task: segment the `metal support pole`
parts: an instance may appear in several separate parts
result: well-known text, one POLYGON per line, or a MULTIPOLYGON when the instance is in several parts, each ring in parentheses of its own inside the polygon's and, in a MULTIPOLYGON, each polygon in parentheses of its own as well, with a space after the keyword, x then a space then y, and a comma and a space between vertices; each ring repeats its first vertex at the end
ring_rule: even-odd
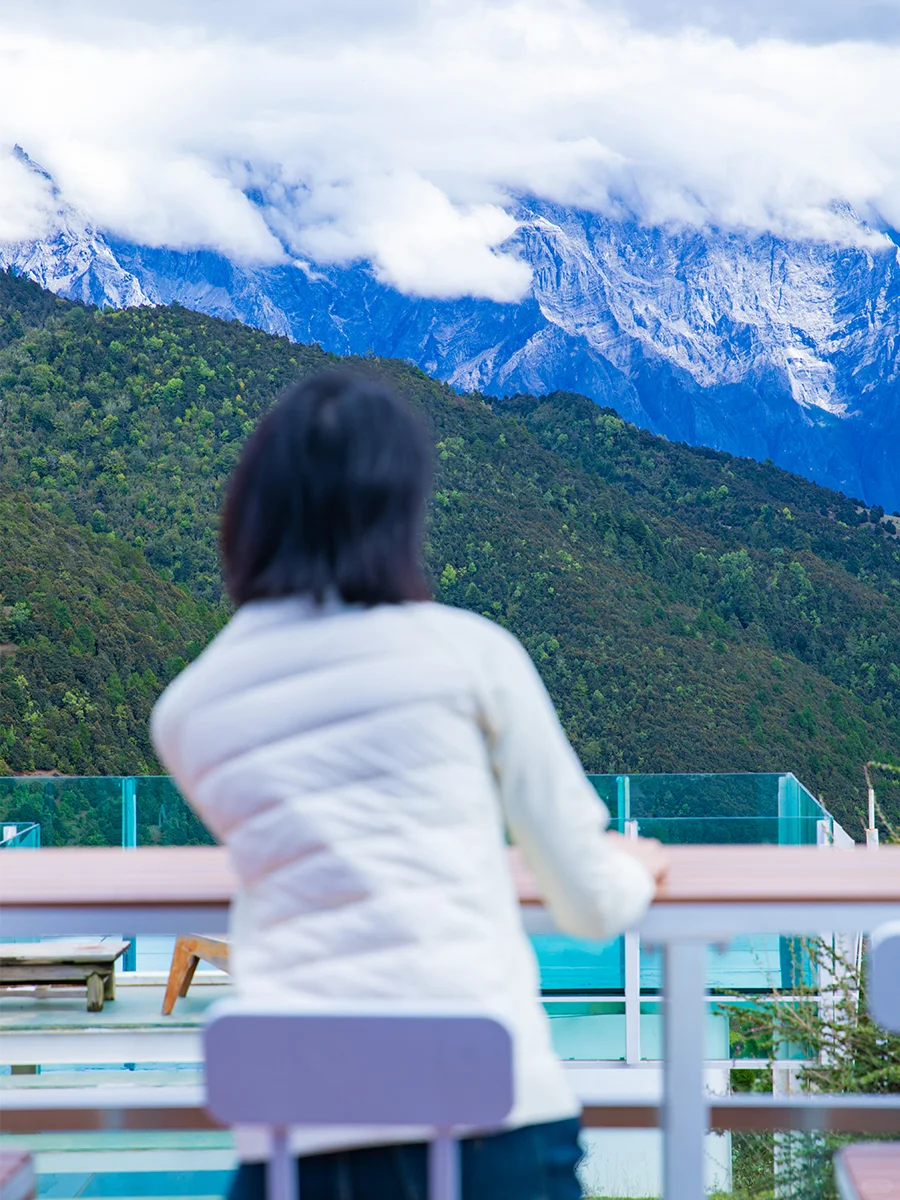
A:
POLYGON ((133 848, 137 845, 136 792, 136 779, 132 777, 122 777, 122 848, 133 848))
POLYGON ((870 786, 868 789, 868 825, 866 831, 866 845, 870 847, 877 847, 879 844, 879 833, 875 823, 875 790, 870 786))
POLYGON ((272 1154, 268 1162, 266 1195, 268 1200, 299 1200, 299 1169, 290 1154, 288 1143, 288 1131, 284 1129, 272 1129, 272 1154))
MULTIPOLYGON (((640 935, 635 931, 627 931, 624 936, 624 988, 625 1010, 625 1061, 632 1065, 641 1062, 641 1030, 640 1019, 641 1015, 640 970, 640 935)), ((625 823, 624 830, 626 838, 635 839, 638 835, 638 820, 629 819, 625 823)))
POLYGON ((704 1193, 705 1136, 708 1130, 708 1102, 704 1087, 706 943, 697 939, 667 943, 665 950, 665 995, 664 1012, 665 1062, 663 1127, 664 1137, 664 1200, 702 1200, 704 1193))
MULTIPOLYGON (((137 844, 136 783, 135 777, 122 777, 122 842, 123 848, 135 848, 137 844)), ((131 943, 124 953, 121 961, 122 971, 136 972, 136 942, 133 936, 125 934, 125 939, 131 943)), ((133 1064, 126 1064, 130 1069, 134 1069, 133 1064)))
POLYGON ((430 1142, 428 1156, 428 1200, 460 1200, 460 1168, 459 1164, 460 1150, 459 1143, 445 1131, 441 1131, 437 1137, 430 1142))
POLYGON ((625 1033, 625 1061, 630 1064, 640 1063, 641 1059, 641 1021, 640 966, 640 938, 638 932, 630 931, 624 935, 625 1033))

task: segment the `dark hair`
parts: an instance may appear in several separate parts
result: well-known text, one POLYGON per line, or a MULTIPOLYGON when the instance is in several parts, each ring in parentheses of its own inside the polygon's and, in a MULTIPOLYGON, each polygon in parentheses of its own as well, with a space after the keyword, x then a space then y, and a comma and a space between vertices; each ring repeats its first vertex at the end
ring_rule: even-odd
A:
POLYGON ((221 542, 227 589, 236 606, 255 599, 305 594, 319 602, 335 592, 345 601, 373 605, 431 598, 421 567, 424 507, 431 481, 431 444, 423 421, 408 404, 378 382, 348 373, 331 372, 314 375, 288 390, 265 416, 251 436, 230 481, 223 512, 221 542))

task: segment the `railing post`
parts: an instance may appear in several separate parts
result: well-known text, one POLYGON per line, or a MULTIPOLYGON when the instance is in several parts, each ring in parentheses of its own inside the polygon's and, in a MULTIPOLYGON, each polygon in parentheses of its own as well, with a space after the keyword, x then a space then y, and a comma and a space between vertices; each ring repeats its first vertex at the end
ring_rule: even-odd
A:
POLYGON ((705 941, 691 939, 668 943, 665 948, 665 969, 664 1036, 665 1058, 663 1131, 664 1137, 664 1200, 702 1200, 704 1193, 705 1159, 705 1137, 708 1130, 708 1101, 706 1096, 704 1074, 705 1048, 705 995, 707 948, 705 941))
MULTIPOLYGON (((137 844, 136 783, 135 777, 122 777, 122 842, 123 848, 135 848, 137 844)), ((136 944, 134 938, 126 935, 126 939, 131 943, 122 957, 122 971, 136 972, 136 944)))
MULTIPOLYGON (((641 1062, 641 1029, 640 954, 640 936, 636 930, 630 930, 624 934, 624 990, 625 1012, 625 1061, 629 1064, 636 1064, 641 1062)), ((638 838, 638 820, 628 819, 625 823, 624 829, 626 838, 638 838)))
POLYGON ((616 822, 618 831, 624 835, 626 827, 626 822, 630 820, 630 777, 626 775, 620 775, 616 777, 617 791, 617 807, 616 822))
POLYGON ((122 848, 133 848, 137 846, 136 791, 136 779, 132 777, 122 777, 122 848))
MULTIPOLYGON (((876 800, 874 787, 868 786, 868 824, 866 830, 866 845, 870 847, 877 847, 879 844, 879 833, 875 823, 875 817, 876 811, 875 804, 876 800)), ((868 780, 868 770, 866 776, 868 780)))

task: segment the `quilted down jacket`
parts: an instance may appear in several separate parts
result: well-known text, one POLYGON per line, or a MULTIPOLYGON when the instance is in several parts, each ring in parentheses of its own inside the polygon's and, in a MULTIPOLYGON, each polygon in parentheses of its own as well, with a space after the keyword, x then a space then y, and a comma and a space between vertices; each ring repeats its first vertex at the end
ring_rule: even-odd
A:
MULTIPOLYGON (((524 933, 506 852, 506 833, 521 849, 561 930, 586 938, 609 938, 641 918, 654 892, 645 868, 602 837, 609 816, 583 774, 530 657, 514 638, 485 618, 428 602, 359 607, 289 598, 249 603, 163 694, 153 713, 152 734, 160 758, 204 823, 230 852, 241 886, 232 908, 233 979, 241 994, 321 1004, 376 1000, 472 1003, 500 1016, 513 1032, 516 1100, 509 1127, 553 1120, 577 1114, 578 1106, 552 1050, 533 951, 524 933)), ((391 1139, 370 1130, 296 1132, 295 1152, 415 1137, 408 1129, 391 1139)), ((238 1143, 244 1160, 266 1156, 263 1141, 246 1131, 238 1143)))

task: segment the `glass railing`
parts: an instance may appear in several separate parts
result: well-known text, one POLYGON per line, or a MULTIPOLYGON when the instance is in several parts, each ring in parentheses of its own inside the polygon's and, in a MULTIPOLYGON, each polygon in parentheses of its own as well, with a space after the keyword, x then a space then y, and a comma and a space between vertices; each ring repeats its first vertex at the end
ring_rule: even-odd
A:
POLYGON ((588 775, 590 782, 609 809, 612 825, 624 832, 627 821, 637 821, 638 832, 667 842, 732 844, 737 843, 815 844, 820 836, 818 821, 823 821, 829 837, 834 831, 834 819, 814 796, 790 773, 728 773, 724 774, 588 775))
MULTIPOLYGON (((828 812, 792 774, 734 774, 648 775, 589 775, 589 780, 610 811, 612 827, 624 832, 630 821, 638 834, 674 844, 812 844, 833 834, 836 825, 828 812)), ((0 777, 0 824, 40 824, 44 846, 77 845, 180 845, 211 844, 213 839, 167 776, 117 776, 51 777, 0 777)))
POLYGON ((0 825, 26 823, 40 825, 42 846, 212 845, 213 838, 183 799, 168 776, 91 776, 77 777, 50 776, 46 777, 0 777, 0 825))
MULTIPOLYGON (((675 844, 813 844, 833 836, 836 825, 825 809, 792 774, 733 774, 709 775, 592 775, 588 778, 609 809, 612 827, 675 844)), ((0 825, 39 825, 41 845, 122 846, 211 844, 213 839, 166 775, 123 777, 0 777, 0 825)), ((556 935, 533 937, 544 991, 549 994, 620 994, 625 986, 623 939, 601 944, 556 935)), ((723 956, 710 958, 710 987, 759 992, 772 986, 789 987, 797 978, 797 940, 773 937, 732 945, 723 956)), ((140 939, 126 958, 126 968, 162 970, 172 951, 169 939, 140 939)), ((646 995, 658 989, 661 968, 658 955, 644 948, 641 955, 641 990, 646 995)))
POLYGON ((0 827, 0 849, 21 848, 41 848, 41 825, 31 822, 23 823, 3 823, 0 827))
MULTIPOLYGON (((610 811, 611 827, 638 835, 657 838, 665 844, 754 844, 813 845, 832 840, 839 828, 829 813, 792 774, 733 774, 705 775, 592 775, 588 778, 610 811)), ((558 994, 621 993, 625 985, 624 944, 622 939, 600 944, 556 935, 540 935, 532 938, 545 992, 558 994)), ((800 982, 808 982, 802 947, 797 939, 769 935, 735 941, 722 952, 709 952, 708 985, 711 989, 744 993, 766 991, 774 987, 788 989, 800 982)), ((660 989, 662 968, 658 953, 641 947, 640 988, 644 995, 660 989)))
MULTIPOLYGON (((211 977, 203 968, 188 996, 178 1000, 173 1017, 162 1017, 160 1008, 173 939, 141 936, 127 965, 138 973, 122 975, 116 1001, 103 1011, 104 1038, 120 1037, 121 1061, 108 1049, 103 1062, 84 1063, 60 1032, 82 1032, 101 1020, 85 1011, 82 995, 7 996, 4 1033, 43 1039, 44 1063, 30 1068, 47 1076, 33 1085, 178 1083, 199 1075, 195 1041, 208 1004, 227 992, 225 976, 211 977), (134 1037, 146 1033, 153 1050, 134 1037), (165 1037, 168 1057, 157 1046, 165 1037)), ((840 826, 792 775, 593 776, 590 781, 609 806, 613 828, 655 837, 669 844, 814 844, 834 836, 840 826)), ((0 778, 0 843, 12 849, 28 845, 168 845, 209 843, 213 840, 166 777, 0 778)), ((30 1143, 41 1158, 41 1196, 224 1196, 233 1155, 229 1133, 128 1133, 122 1131, 88 1135, 34 1135, 30 1143)), ((550 934, 533 937, 553 1043, 560 1057, 571 1063, 618 1064, 626 1061, 625 957, 623 939, 600 944, 550 934)), ((757 1063, 760 1058, 806 1058, 806 1047, 741 1044, 734 1009, 765 1001, 774 988, 789 992, 806 967, 797 955, 800 940, 766 935, 739 938, 708 953, 705 1054, 713 1062, 757 1063)), ((662 1058, 663 956, 642 945, 639 974, 639 1058, 645 1066, 662 1058)), ((612 1163, 606 1195, 635 1194, 637 1165, 647 1151, 644 1143, 625 1161, 613 1153, 630 1131, 614 1130, 598 1146, 595 1162, 612 1163)), ((0 1064, 1 1086, 30 1086, 28 1075, 0 1064)), ((589 1074, 575 1068, 573 1079, 589 1074)), ((796 1003, 816 1003, 806 995, 796 1003)))

